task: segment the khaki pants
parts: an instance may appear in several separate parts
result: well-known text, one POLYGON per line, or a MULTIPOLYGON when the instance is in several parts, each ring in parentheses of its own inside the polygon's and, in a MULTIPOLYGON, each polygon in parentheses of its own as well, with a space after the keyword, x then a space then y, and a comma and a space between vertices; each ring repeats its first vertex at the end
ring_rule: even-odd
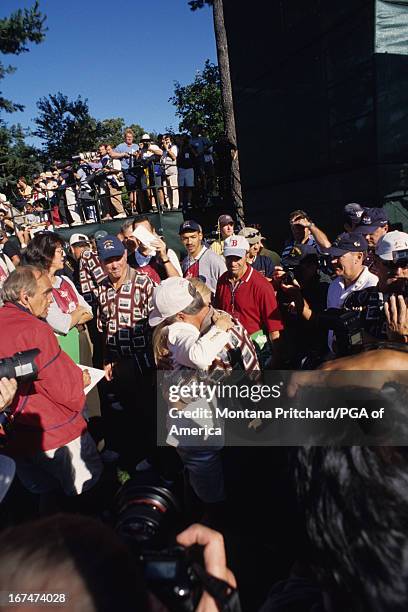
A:
POLYGON ((107 184, 110 198, 110 202, 112 206, 115 210, 117 214, 121 214, 125 213, 125 211, 122 202, 122 190, 114 186, 108 182, 107 184))
POLYGON ((178 175, 177 173, 173 175, 167 176, 163 182, 166 197, 169 207, 174 209, 178 209, 179 205, 179 198, 178 179, 178 175))

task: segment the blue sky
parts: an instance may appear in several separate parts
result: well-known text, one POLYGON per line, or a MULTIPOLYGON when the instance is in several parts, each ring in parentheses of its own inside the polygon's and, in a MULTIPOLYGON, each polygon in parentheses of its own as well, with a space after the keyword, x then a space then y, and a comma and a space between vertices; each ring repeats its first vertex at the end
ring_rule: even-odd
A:
MULTIPOLYGON (((40 0, 41 11, 47 15, 48 30, 45 41, 39 45, 30 45, 30 51, 19 56, 1 56, 2 62, 16 66, 17 71, 0 82, 0 86, 4 96, 25 105, 25 111, 3 116, 10 124, 19 122, 25 127, 33 127, 32 120, 37 115, 36 102, 39 98, 60 91, 70 98, 76 98, 79 94, 88 100, 91 115, 98 119, 124 117, 126 124, 138 123, 148 130, 162 131, 168 126, 178 127, 174 106, 167 100, 173 93, 174 79, 184 84, 192 81, 196 71, 202 68, 206 59, 216 62, 216 53, 211 11, 208 7, 191 13, 186 0, 91 0, 87 2, 76 0, 40 0)), ((0 0, 0 18, 8 15, 17 9, 31 6, 35 0, 0 0)))

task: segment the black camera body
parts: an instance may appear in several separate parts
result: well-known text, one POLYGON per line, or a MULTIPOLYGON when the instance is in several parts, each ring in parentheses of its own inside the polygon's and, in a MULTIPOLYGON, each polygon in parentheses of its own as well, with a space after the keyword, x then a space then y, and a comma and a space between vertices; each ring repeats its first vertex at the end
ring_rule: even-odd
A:
MULTIPOLYGON (((15 378, 18 384, 31 382, 35 380, 39 371, 34 360, 40 351, 37 349, 31 349, 29 350, 15 353, 13 356, 0 359, 0 378, 6 378, 8 379, 15 378)), ((10 432, 12 425, 12 421, 10 416, 7 411, 0 412, 0 449, 6 445, 7 437, 10 432)))
POLYGON ((160 478, 148 473, 139 473, 123 485, 116 495, 116 519, 115 530, 129 548, 142 569, 148 588, 171 610, 184 612, 194 612, 202 593, 202 588, 193 569, 193 564, 188 552, 180 546, 172 546, 176 534, 183 526, 181 522, 181 509, 173 486, 167 486, 160 478))
POLYGON ((330 308, 319 315, 318 325, 328 330, 332 330, 336 337, 336 354, 339 356, 346 356, 360 351, 363 344, 363 330, 361 320, 361 313, 357 311, 350 311, 333 308, 330 308))

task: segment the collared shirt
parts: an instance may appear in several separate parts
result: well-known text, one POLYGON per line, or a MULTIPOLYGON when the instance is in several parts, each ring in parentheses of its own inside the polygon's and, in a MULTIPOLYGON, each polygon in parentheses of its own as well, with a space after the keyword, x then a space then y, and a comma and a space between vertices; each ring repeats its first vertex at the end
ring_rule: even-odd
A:
POLYGON ((132 357, 136 359, 142 369, 149 367, 153 364, 151 357, 151 332, 148 322, 148 316, 152 306, 151 301, 154 285, 148 276, 144 273, 135 271, 128 266, 126 279, 118 289, 114 288, 108 277, 104 279, 98 287, 98 298, 99 306, 97 323, 99 331, 104 332, 106 336, 106 347, 107 357, 113 360, 132 357))
POLYGON ((199 277, 211 290, 214 294, 216 289, 218 280, 222 274, 226 271, 226 267, 224 259, 216 254, 205 246, 204 245, 198 255, 194 258, 188 255, 181 263, 184 278, 199 277))
MULTIPOLYGON (((344 278, 340 276, 334 279, 329 286, 327 298, 327 308, 334 308, 341 309, 343 306, 346 299, 351 293, 362 290, 369 287, 376 286, 378 282, 378 277, 374 274, 370 272, 366 266, 363 266, 363 269, 361 273, 354 283, 346 287, 344 278)), ((331 329, 328 334, 328 344, 330 349, 332 349, 334 334, 331 329)))
POLYGON ((271 284, 258 272, 249 265, 244 275, 237 283, 232 284, 227 272, 221 276, 218 282, 215 298, 216 307, 226 311, 238 320, 250 335, 260 330, 264 329, 268 332, 283 330, 283 326, 274 291, 271 284))
POLYGON ((87 250, 82 253, 79 262, 79 273, 80 291, 86 301, 92 306, 96 306, 98 297, 98 285, 107 277, 102 266, 97 253, 95 251, 87 250))

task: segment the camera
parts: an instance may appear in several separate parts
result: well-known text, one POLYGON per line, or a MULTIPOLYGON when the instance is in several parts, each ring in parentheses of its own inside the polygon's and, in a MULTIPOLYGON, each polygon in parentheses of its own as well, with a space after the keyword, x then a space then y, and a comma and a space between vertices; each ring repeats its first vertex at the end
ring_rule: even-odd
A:
MULTIPOLYGON (((34 359, 41 352, 37 349, 31 349, 29 350, 15 353, 13 356, 0 359, 0 378, 15 378, 18 384, 30 382, 36 379, 38 372, 34 359)), ((12 425, 12 421, 8 413, 5 411, 0 413, 0 448, 5 447, 7 436, 12 425)))
POLYGON ((39 371, 34 360, 40 351, 37 348, 24 351, 15 353, 13 356, 0 359, 0 378, 15 378, 19 384, 25 382, 29 382, 35 380, 39 371))
POLYGON ((349 355, 359 351, 363 344, 363 332, 361 320, 361 313, 357 311, 350 311, 330 308, 319 315, 318 324, 322 327, 328 330, 332 330, 336 337, 336 354, 339 356, 349 355))
POLYGON ((202 588, 194 568, 194 561, 190 551, 185 551, 182 547, 170 545, 175 541, 175 536, 182 526, 180 522, 181 516, 181 508, 173 487, 163 483, 162 479, 151 474, 139 473, 124 484, 116 496, 116 513, 115 530, 128 546, 135 558, 142 568, 149 589, 170 609, 175 611, 188 612, 195 610, 202 593, 202 588))

